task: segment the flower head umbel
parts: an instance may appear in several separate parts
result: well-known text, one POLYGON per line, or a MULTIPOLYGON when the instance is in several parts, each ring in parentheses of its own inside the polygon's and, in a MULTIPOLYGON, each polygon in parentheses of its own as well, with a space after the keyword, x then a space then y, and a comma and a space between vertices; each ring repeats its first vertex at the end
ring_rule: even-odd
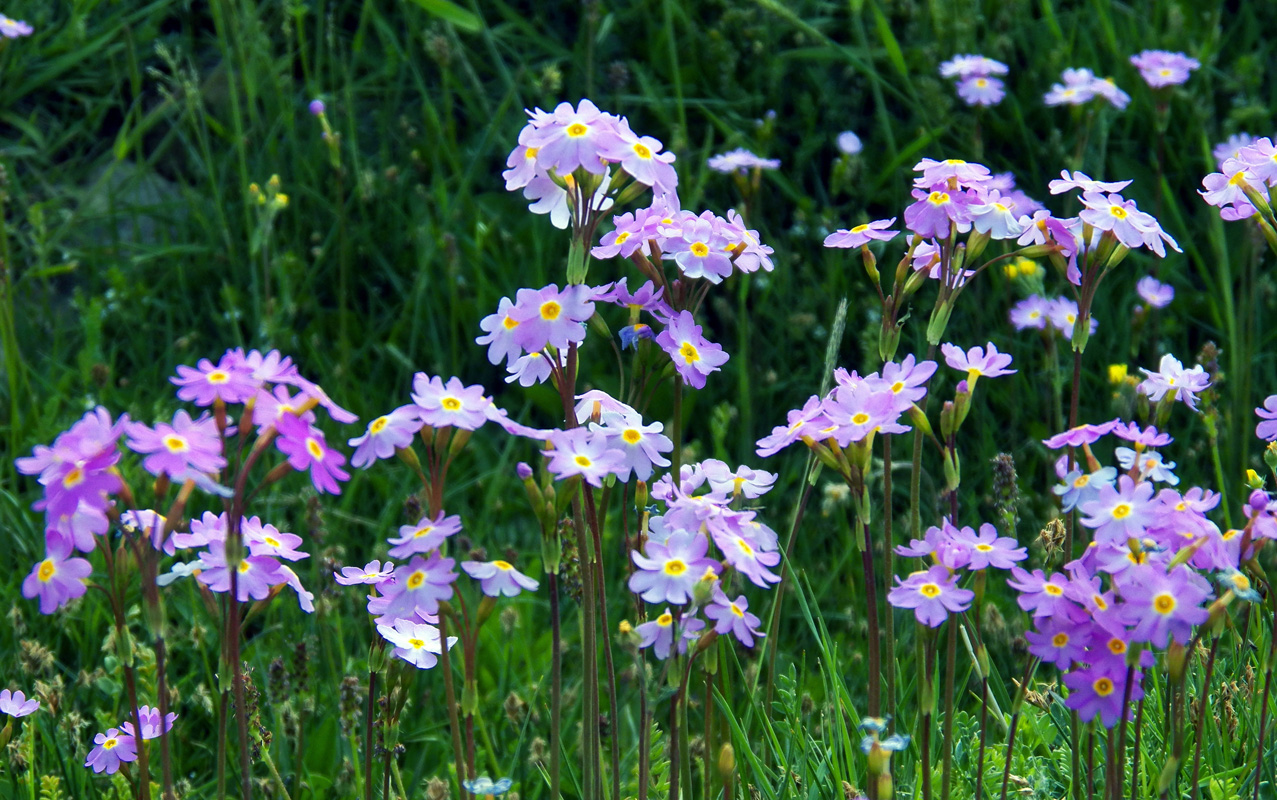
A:
POLYGON ((540 583, 515 569, 510 563, 503 560, 495 560, 486 562, 472 561, 461 562, 460 566, 470 577, 480 582, 481 590, 484 594, 493 597, 504 596, 513 597, 524 591, 535 591, 540 583))
POLYGON ((1147 50, 1130 57, 1130 61, 1140 72, 1143 79, 1151 88, 1160 88, 1182 84, 1188 80, 1190 73, 1200 67, 1200 62, 1182 53, 1157 50, 1147 50))
POLYGON ((631 557, 638 568, 628 581, 630 590, 642 596, 647 602, 683 605, 691 601, 693 588, 709 571, 716 575, 723 569, 717 560, 706 557, 709 542, 705 536, 676 530, 663 544, 649 540, 645 555, 634 550, 631 557))
POLYGON ((656 341, 670 356, 678 372, 687 384, 695 388, 704 388, 707 375, 720 369, 729 359, 729 355, 723 351, 722 347, 703 338, 701 326, 697 325, 690 311, 684 310, 656 337, 656 341))
POLYGON ((897 584, 888 594, 888 601, 893 607, 913 609, 918 622, 929 627, 937 627, 945 621, 949 614, 965 611, 974 598, 974 591, 958 588, 957 577, 945 566, 937 565, 924 572, 915 572, 902 582, 897 575, 897 584))
POLYGON ((36 698, 27 699, 22 691, 12 691, 8 689, 0 690, 0 713, 16 718, 27 716, 39 709, 40 703, 36 698))

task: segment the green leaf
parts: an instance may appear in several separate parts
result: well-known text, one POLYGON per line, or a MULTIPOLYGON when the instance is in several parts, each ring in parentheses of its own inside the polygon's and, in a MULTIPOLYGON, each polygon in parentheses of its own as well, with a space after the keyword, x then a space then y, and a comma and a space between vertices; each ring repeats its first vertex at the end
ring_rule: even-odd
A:
POLYGON ((477 15, 458 6, 449 0, 410 0, 416 5, 431 14, 451 23, 461 29, 471 33, 479 32, 483 27, 483 22, 477 15))

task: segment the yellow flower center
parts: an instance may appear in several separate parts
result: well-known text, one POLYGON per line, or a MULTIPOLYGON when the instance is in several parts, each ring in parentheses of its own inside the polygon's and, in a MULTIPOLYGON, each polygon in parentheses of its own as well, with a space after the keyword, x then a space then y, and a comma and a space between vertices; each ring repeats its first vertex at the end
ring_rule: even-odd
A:
POLYGON ((503 571, 508 571, 514 568, 511 564, 503 560, 497 560, 493 562, 493 566, 503 571))
POLYGON ((413 538, 420 538, 426 536, 429 532, 433 530, 433 525, 428 525, 423 527, 422 527, 415 531, 413 538))
POLYGON ((110 738, 105 740, 101 746, 104 750, 108 750, 112 749, 117 746, 118 742, 117 738, 110 738))
POLYGON ((1168 592, 1155 596, 1153 605, 1154 609, 1157 613, 1165 615, 1170 613, 1176 608, 1176 601, 1168 592))
POLYGON ((409 645, 415 650, 419 650, 425 647, 425 641, 420 639, 413 638, 408 640, 409 645))
POLYGON ((1130 515, 1132 509, 1128 504, 1122 503, 1113 508, 1112 513, 1112 517, 1115 519, 1122 519, 1130 515))
POLYGON ((673 617, 670 613, 662 613, 656 620, 657 626, 666 627, 672 626, 673 617))
POLYGON ((982 374, 981 368, 972 367, 967 370, 969 383, 974 383, 982 374))
POLYGON ((643 159, 650 159, 652 156, 652 151, 647 147, 641 143, 635 143, 632 148, 634 153, 639 157, 643 159))
POLYGON ((168 450, 173 453, 179 453, 189 450, 189 445, 187 440, 181 436, 174 434, 165 437, 162 442, 168 450))
POLYGON ((964 164, 968 163, 963 160, 959 159, 948 159, 944 162, 946 165, 955 166, 964 164))
POLYGON ((1047 594, 1053 596, 1058 596, 1062 595, 1063 591, 1060 587, 1054 584, 1049 583, 1043 586, 1043 591, 1047 594))
POLYGON ((687 363, 693 363, 700 360, 699 352, 695 346, 690 342, 684 342, 679 349, 679 354, 684 358, 687 363))
POLYGON ((83 482, 85 476, 83 470, 77 467, 72 469, 63 479, 64 488, 69 489, 73 488, 83 482))
POLYGON ((524 156, 528 159, 535 159, 539 151, 539 147, 528 147, 524 156))
POLYGON ((1111 206, 1110 211, 1111 215, 1119 219, 1124 219, 1128 216, 1128 212, 1123 208, 1119 206, 1111 206))
POLYGON ((1127 651, 1127 647, 1126 643, 1119 639, 1114 638, 1109 641, 1108 648, 1112 654, 1117 655, 1123 654, 1127 651))
POLYGON ((53 559, 47 559, 40 563, 37 573, 37 577, 39 581, 47 583, 53 577, 56 572, 56 568, 53 559))
POLYGON ((934 191, 928 196, 928 201, 934 205, 939 206, 949 203, 951 199, 948 193, 938 191, 934 191))
POLYGON ((1076 488, 1081 488, 1085 486, 1089 483, 1090 476, 1086 475, 1082 475, 1074 480, 1073 485, 1076 488))
POLYGON ((413 590, 420 588, 425 581, 425 573, 421 571, 416 571, 408 579, 406 584, 408 589, 413 590))
POLYGON ((308 437, 306 441, 306 448, 311 457, 317 461, 322 461, 324 456, 324 451, 322 447, 316 439, 308 437))
POLYGON ((979 543, 981 544, 977 544, 975 549, 981 552, 989 552, 995 548, 991 545, 983 543, 979 543))
POLYGON ((369 432, 373 434, 378 434, 385 428, 388 423, 388 416, 381 416, 372 421, 369 427, 369 432))
POLYGON ((682 560, 676 559, 672 559, 665 564, 664 568, 664 572, 670 575, 677 576, 683 574, 687 569, 687 565, 682 560))
POLYGON ((1114 691, 1114 685, 1111 679, 1104 677, 1097 680, 1093 683, 1093 688, 1096 694, 1102 697, 1106 697, 1114 691))
POLYGON ((447 411, 454 412, 460 410, 462 406, 461 401, 455 397, 449 396, 443 398, 440 404, 442 409, 447 411))
POLYGON ((622 244, 626 242, 630 236, 630 232, 621 232, 615 237, 614 243, 618 245, 622 244))
POLYGON ((250 571, 252 564, 247 560, 241 560, 238 566, 238 571, 240 574, 244 574, 250 571))
POLYGON ((637 443, 641 440, 642 436, 641 432, 636 429, 631 428, 623 430, 622 439, 627 443, 632 445, 637 443))
POLYGON ((859 412, 851 417, 852 424, 859 425, 863 425, 869 421, 870 417, 866 412, 859 412))
POLYGON ((577 122, 570 125, 566 130, 567 135, 574 138, 578 138, 587 134, 589 130, 588 126, 579 122, 577 122))
POLYGON ((709 247, 703 242, 695 242, 689 248, 693 255, 699 258, 702 258, 708 255, 709 251, 709 247))
POLYGON ((1061 632, 1054 635, 1051 641, 1054 647, 1061 648, 1068 644, 1070 638, 1067 633, 1061 632))
POLYGON ((1107 603, 1102 596, 1098 595, 1093 595, 1093 601, 1097 609, 1102 610, 1106 610, 1108 606, 1107 603))
POLYGON ((273 547, 277 547, 281 546, 281 542, 277 539, 268 535, 264 537, 264 542, 269 545, 273 547))
POLYGON ((540 313, 544 320, 554 321, 559 317, 562 311, 562 307, 558 302, 551 300, 542 304, 540 308, 540 313))
POLYGON ((1245 170, 1239 170, 1230 178, 1229 183, 1230 185, 1239 186, 1243 186, 1247 185, 1245 170))
POLYGON ((987 79, 983 78, 978 78, 975 82, 976 86, 980 88, 986 87, 988 83, 987 79))
POLYGON ((209 384, 223 384, 228 382, 230 377, 227 372, 220 370, 215 370, 207 374, 206 379, 209 384))
POLYGON ((742 538, 738 537, 737 542, 739 549, 747 555, 752 556, 754 552, 751 546, 742 538))
POLYGON ((730 608, 732 613, 739 618, 744 618, 744 611, 738 607, 735 603, 731 603, 730 608))
POLYGON ((862 224, 854 227, 850 230, 851 233, 855 233, 859 234, 869 229, 869 224, 862 224))
POLYGON ((919 593, 928 598, 934 598, 940 595, 942 590, 937 584, 931 583, 926 583, 919 587, 919 593))
POLYGON ((503 321, 503 327, 507 330, 512 330, 519 325, 518 321, 507 315, 503 321))
POLYGON ((583 468, 589 468, 592 464, 592 460, 587 457, 583 455, 577 455, 574 460, 577 465, 583 468))
POLYGON ((905 386, 904 382, 898 381, 893 383, 891 387, 892 392, 897 394, 902 391, 905 386))
POLYGON ((1239 573, 1231 577, 1231 581, 1235 588, 1241 591, 1248 592, 1251 588, 1251 583, 1245 575, 1239 573))

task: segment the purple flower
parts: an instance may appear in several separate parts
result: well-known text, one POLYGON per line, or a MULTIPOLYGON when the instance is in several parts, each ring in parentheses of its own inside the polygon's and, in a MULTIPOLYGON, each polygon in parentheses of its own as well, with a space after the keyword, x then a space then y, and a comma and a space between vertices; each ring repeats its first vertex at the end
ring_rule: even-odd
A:
POLYGON ((1059 670, 1066 670, 1074 663, 1083 659, 1089 637, 1085 627, 1068 618, 1037 618, 1036 622, 1041 631, 1030 630, 1025 632, 1025 637, 1029 644, 1028 651, 1046 663, 1055 665, 1059 670))
MULTIPOLYGON (((635 633, 640 637, 639 646, 642 650, 651 646, 658 659, 664 660, 669 658, 674 642, 674 631, 675 619, 668 606, 661 615, 634 628, 635 633)), ((680 654, 686 652, 688 642, 697 638, 700 632, 705 626, 704 621, 691 615, 694 609, 678 621, 681 634, 679 638, 678 649, 680 654)))
POLYGON ((560 103, 552 113, 533 118, 532 125, 534 130, 527 143, 537 149, 536 160, 538 169, 547 171, 553 169, 559 176, 566 176, 579 167, 589 172, 600 175, 606 171, 606 165, 600 156, 621 143, 617 128, 618 117, 601 111, 589 99, 582 99, 574 110, 568 102, 560 103))
POLYGON ((295 548, 303 542, 301 537, 294 534, 280 531, 273 525, 262 522, 259 516, 253 516, 241 520, 241 533, 251 556, 268 556, 296 562, 310 555, 295 548))
POLYGON ((660 232, 664 238, 662 249, 673 258, 682 274, 689 278, 703 278, 716 285, 730 275, 733 267, 730 250, 733 243, 728 240, 718 218, 712 212, 706 211, 699 216, 689 211, 682 211, 675 216, 673 224, 661 226, 660 232))
POLYGON ((570 285, 560 291, 555 283, 538 290, 520 289, 517 293, 517 303, 508 313, 518 324, 514 331, 514 339, 525 352, 542 351, 547 345, 566 350, 571 343, 584 341, 586 323, 594 313, 591 288, 583 285, 570 285))
POLYGON ((1145 380, 1138 385, 1138 390, 1148 396, 1151 401, 1158 402, 1169 393, 1173 393, 1173 399, 1183 401, 1190 409, 1197 410, 1197 394, 1203 391, 1211 385, 1209 377, 1202 366, 1198 365, 1190 369, 1185 369, 1180 361, 1168 353, 1161 358, 1158 372, 1151 372, 1144 368, 1139 369, 1147 376, 1145 380))
POLYGON ((388 600, 387 613, 396 619, 408 618, 414 614, 433 615, 439 611, 439 601, 450 599, 454 592, 452 584, 459 577, 453 570, 456 562, 435 552, 427 560, 417 555, 406 565, 401 565, 395 570, 393 584, 383 587, 385 596, 388 600))
POLYGON ((1155 509, 1153 500, 1154 486, 1148 482, 1135 483, 1128 475, 1118 477, 1118 487, 1104 486, 1096 499, 1079 505, 1079 510, 1086 515, 1081 521, 1084 526, 1095 529, 1095 540, 1101 544, 1110 543, 1119 544, 1131 538, 1140 538, 1152 520, 1155 509))
POLYGON ((1009 72, 1007 65, 982 55, 968 54, 962 54, 940 64, 939 72, 942 77, 964 79, 974 76, 1005 75, 1009 72))
POLYGON ((313 99, 308 106, 309 113, 315 116, 319 116, 325 112, 325 105, 321 99, 313 99))
POLYGON ((674 153, 662 152, 663 144, 657 139, 647 136, 638 136, 631 131, 628 120, 621 118, 616 127, 616 137, 611 137, 599 148, 602 157, 619 163, 621 169, 628 173, 639 183, 652 187, 659 195, 675 191, 678 181, 676 172, 671 165, 675 158, 674 153))
POLYGON ((969 527, 958 529, 951 537, 957 542, 965 546, 969 553, 969 562, 965 565, 967 569, 975 571, 991 567, 999 569, 1010 569, 1014 564, 1027 558, 1027 548, 1018 547, 1015 539, 1008 537, 999 537, 993 525, 984 522, 977 533, 969 527))
POLYGON ((1172 286, 1158 282, 1153 276, 1144 276, 1137 283, 1137 293, 1150 306, 1156 308, 1164 308, 1173 300, 1175 292, 1172 286))
POLYGON ((987 348, 973 347, 964 353, 960 348, 950 343, 942 344, 941 349, 947 364, 954 369, 966 372, 968 385, 973 389, 979 377, 997 377, 1015 373, 1016 370, 1006 370, 1013 358, 1008 354, 999 353, 995 345, 989 342, 987 348))
POLYGON ((926 238, 946 239, 954 227, 960 233, 970 229, 970 207, 975 199, 963 191, 951 191, 937 183, 937 188, 927 191, 920 189, 911 190, 916 202, 908 206, 904 213, 905 226, 919 236, 926 238))
POLYGON ((1063 476, 1063 484, 1053 487, 1053 492, 1061 496, 1062 508, 1066 512, 1097 498, 1101 489, 1106 486, 1111 486, 1117 478, 1117 470, 1112 467, 1103 467, 1089 474, 1084 473, 1076 467, 1063 476))
POLYGON ((701 462, 701 467, 711 487, 712 491, 732 495, 743 495, 750 499, 756 499, 771 490, 779 476, 775 474, 741 465, 734 471, 724 462, 716 459, 709 459, 701 462))
POLYGON ((121 763, 132 762, 137 759, 136 741, 134 737, 123 733, 118 729, 112 728, 103 733, 98 733, 94 739, 95 747, 89 752, 84 766, 92 768, 95 773, 115 774, 120 768, 121 763))
MULTIPOLYGON (((1048 312, 1049 320, 1054 328, 1060 331, 1066 340, 1071 340, 1075 331, 1079 311, 1077 302, 1067 297, 1059 297, 1050 301, 1048 312)), ((1094 333, 1099 324, 1093 315, 1089 319, 1090 332, 1094 333)))
POLYGON ((896 577, 897 584, 888 594, 888 601, 893 607, 913 609, 918 622, 933 628, 943 623, 951 612, 958 613, 966 610, 974 598, 974 591, 958 588, 956 576, 946 567, 937 564, 925 572, 915 572, 902 582, 896 577))
POLYGON ((390 458, 399 449, 407 448, 411 445, 414 436, 422 426, 419 409, 414 405, 408 405, 396 409, 388 414, 375 418, 370 422, 364 435, 348 440, 348 445, 356 448, 351 460, 351 465, 356 468, 364 468, 378 459, 390 458))
MULTIPOLYGON (((1088 722, 1098 715, 1106 728, 1113 728, 1120 720, 1123 706, 1127 668, 1124 664, 1106 661, 1083 668, 1074 669, 1063 676, 1063 682, 1071 690, 1065 701, 1066 706, 1077 711, 1082 722, 1088 722)), ((1132 688, 1131 700, 1136 701, 1144 695, 1142 689, 1137 685, 1132 688)))
POLYGON ((757 542, 751 542, 736 529, 717 519, 709 527, 715 543, 724 554, 724 558, 730 566, 757 586, 767 588, 780 581, 780 577, 768 569, 778 565, 780 561, 780 552, 760 550, 757 542))
POLYGON ((1029 329, 1044 330, 1048 322, 1049 304, 1047 300, 1035 294, 1016 303, 1010 311, 1010 320, 1016 330, 1024 330, 1029 329))
POLYGON ((349 474, 340 468, 347 460, 340 453, 328 447, 323 432, 290 414, 284 414, 276 425, 280 433, 275 444, 288 458, 288 463, 296 470, 301 471, 309 469, 312 482, 316 490, 322 493, 341 494, 339 482, 349 480, 349 474))
POLYGON ((1165 257, 1164 241, 1179 253, 1179 245, 1164 232, 1155 218, 1138 209, 1134 201, 1125 199, 1119 194, 1104 194, 1100 192, 1083 192, 1082 202, 1085 207, 1079 214, 1080 220, 1098 230, 1112 232, 1120 243, 1131 249, 1145 246, 1160 256, 1165 257))
POLYGON ((854 131, 844 131, 836 137, 836 145, 839 151, 846 155, 856 155, 862 151, 863 145, 859 136, 854 131))
POLYGON ((1167 575, 1163 567, 1145 563, 1126 570, 1117 581, 1123 599, 1122 620, 1131 627, 1130 636, 1132 641, 1147 642, 1158 648, 1165 648, 1171 638, 1185 646, 1192 636, 1192 627, 1206 622, 1210 615, 1203 603, 1212 596, 1211 585, 1186 566, 1179 566, 1167 575))
POLYGON ((15 718, 19 718, 30 715, 40 708, 40 703, 36 698, 27 699, 22 691, 15 691, 11 693, 8 689, 0 690, 0 712, 15 718))
POLYGON ((1230 135, 1225 141, 1218 144, 1213 148, 1212 153, 1218 167, 1222 169, 1222 165, 1226 160, 1238 158, 1241 150, 1255 143, 1257 138, 1246 132, 1241 132, 1230 135))
POLYGON ((856 226, 850 229, 841 229, 827 236, 824 241, 824 246, 832 248, 857 248, 867 245, 871 240, 888 241, 899 235, 899 231, 888 230, 897 220, 893 218, 884 220, 876 220, 856 226))
POLYGON ((392 577, 394 564, 388 560, 383 568, 381 560, 373 560, 363 567, 347 566, 342 567, 340 574, 334 572, 334 580, 341 585, 379 585, 392 577))
POLYGON ((639 569, 631 575, 628 585, 631 591, 642 596, 645 601, 652 603, 664 602, 681 605, 691 602, 693 588, 708 573, 718 574, 722 568, 719 562, 706 556, 709 543, 705 536, 680 530, 673 532, 664 543, 648 542, 645 556, 634 550, 631 557, 639 569))
POLYGON ((771 434, 756 442, 756 454, 761 457, 771 456, 800 439, 805 435, 814 434, 829 425, 829 421, 824 415, 823 401, 818 395, 812 395, 802 408, 791 410, 787 413, 787 425, 774 427, 771 434))
POLYGON ((830 426, 818 432, 814 437, 822 440, 834 438, 840 447, 846 447, 856 442, 862 442, 879 431, 890 433, 908 432, 909 428, 896 423, 903 409, 895 394, 889 391, 875 390, 875 385, 869 381, 862 380, 846 385, 840 385, 823 401, 822 408, 830 426))
POLYGON ((707 161, 707 165, 710 169, 724 173, 744 173, 751 169, 779 169, 781 162, 777 159, 764 159, 743 148, 739 148, 723 154, 713 156, 707 161))
POLYGON ((153 429, 135 421, 127 427, 127 446, 135 452, 146 455, 143 461, 144 468, 155 476, 165 473, 179 481, 190 471, 208 474, 217 473, 227 465, 222 453, 222 440, 215 421, 208 414, 194 421, 185 410, 177 410, 171 425, 160 421, 153 429))
POLYGON ((514 316, 518 312, 514 303, 507 297, 502 297, 496 312, 483 318, 480 323, 480 327, 487 334, 476 338, 475 343, 488 346, 488 357, 491 364, 498 364, 503 358, 511 365, 522 351, 517 330, 521 322, 514 316))
POLYGON ((609 474, 619 474, 625 467, 626 455, 623 451, 613 448, 606 434, 581 428, 577 428, 566 431, 556 431, 550 435, 549 441, 553 446, 552 450, 542 451, 551 459, 546 468, 560 480, 578 475, 591 485, 601 489, 603 479, 609 474))
POLYGON ((480 581, 481 591, 486 595, 492 597, 502 596, 513 597, 525 590, 534 591, 538 588, 539 583, 520 572, 503 559, 485 562, 475 561, 462 561, 460 567, 474 579, 480 581))
POLYGON ((450 378, 445 386, 441 378, 428 376, 424 373, 417 373, 414 378, 412 399, 418 408, 422 423, 432 427, 454 427, 466 430, 475 430, 487 421, 486 409, 493 404, 491 399, 485 396, 483 387, 479 385, 465 387, 457 376, 450 378))
POLYGON ((1066 447, 1078 447, 1096 442, 1103 436, 1113 431, 1121 421, 1117 418, 1104 423, 1096 424, 1082 424, 1042 441, 1048 449, 1056 450, 1066 447))
MULTIPOLYGON (((421 669, 433 668, 438 662, 438 657, 443 651, 441 635, 438 628, 431 624, 405 619, 397 619, 392 626, 380 624, 376 627, 381 636, 394 646, 393 655, 421 669)), ((456 637, 447 637, 449 650, 457 641, 456 637)))
POLYGON ((619 451, 624 454, 624 461, 616 470, 617 477, 623 482, 629 482, 631 471, 639 480, 649 481, 656 466, 667 467, 671 464, 661 453, 673 451, 673 441, 663 434, 663 424, 657 421, 645 426, 638 414, 624 415, 614 412, 609 412, 601 416, 602 425, 591 422, 588 429, 604 436, 609 450, 619 451))
POLYGON ((178 376, 169 380, 179 388, 177 394, 178 398, 201 407, 211 406, 218 399, 228 404, 242 403, 253 397, 261 384, 253 375, 253 370, 241 359, 234 358, 228 352, 216 366, 207 359, 201 359, 195 369, 182 364, 177 367, 178 376))
POLYGON ((729 359, 729 355, 723 351, 722 347, 703 338, 701 326, 697 325, 690 311, 684 310, 657 336, 656 341, 671 358, 677 370, 687 384, 695 388, 704 388, 707 375, 720 369, 729 359))
MULTIPOLYGON (((141 726, 141 739, 145 741, 155 739, 165 734, 171 730, 177 716, 176 712, 171 712, 162 718, 159 709, 143 705, 137 710, 141 726)), ((137 737, 130 719, 121 724, 120 729, 130 737, 137 737)))
POLYGON ((1000 79, 981 75, 974 75, 960 81, 957 85, 957 93, 968 105, 979 106, 992 106, 1000 102, 1005 96, 1004 82, 1000 79))
POLYGON ((1277 394, 1266 397, 1262 408, 1255 408, 1255 412, 1263 421, 1256 426, 1255 434, 1258 438, 1269 441, 1277 440, 1277 394))
POLYGON ((1053 195, 1076 189, 1086 192, 1119 192, 1131 183, 1131 180, 1112 182, 1106 182, 1094 180, 1084 173, 1077 171, 1071 173, 1067 170, 1061 170, 1061 179, 1055 179, 1049 182, 1048 186, 1049 192, 1053 195))
POLYGON ((33 28, 24 21, 16 20, 0 14, 0 35, 10 39, 29 36, 33 33, 33 28))
POLYGON ((1200 68, 1200 62, 1182 53, 1157 50, 1145 50, 1138 54, 1130 57, 1130 62, 1140 71, 1141 76, 1150 87, 1159 88, 1181 84, 1187 81, 1192 71, 1200 68))
POLYGON ((22 591, 24 597, 31 599, 39 597, 41 614, 50 614, 67 603, 85 594, 87 590, 85 579, 93 572, 90 564, 86 559, 70 557, 72 543, 60 537, 46 537, 47 550, 45 559, 37 564, 23 582, 22 591))
POLYGON ((1113 428, 1112 433, 1119 438, 1133 442, 1139 447, 1161 447, 1169 444, 1174 440, 1170 435, 1159 431, 1156 427, 1151 425, 1143 429, 1134 421, 1124 424, 1118 424, 1113 428))
POLYGON ((990 170, 984 165, 965 161, 960 159, 946 159, 940 161, 928 158, 922 158, 912 169, 922 173, 921 177, 915 179, 915 188, 926 189, 942 184, 949 186, 956 183, 959 188, 985 187, 991 179, 990 170))
POLYGON ((1049 580, 1040 569, 1030 573, 1019 567, 1013 567, 1011 571, 1012 577, 1006 584, 1020 594, 1016 601, 1022 610, 1032 611, 1034 619, 1061 617, 1085 619, 1085 615, 1065 594, 1070 583, 1062 573, 1053 573, 1049 580))
POLYGON ((740 595, 734 600, 729 600, 720 587, 715 585, 711 602, 704 610, 705 616, 716 625, 714 629, 720 637, 730 632, 746 647, 752 648, 756 637, 764 636, 757 628, 760 624, 759 618, 748 611, 748 602, 744 595, 740 595))
MULTIPOLYGON (((236 595, 239 602, 246 602, 250 599, 263 600, 269 597, 272 587, 287 582, 287 576, 279 562, 271 556, 248 555, 241 559, 236 570, 236 595)), ((213 592, 228 593, 231 587, 231 569, 226 559, 224 540, 210 541, 207 551, 200 553, 201 571, 196 578, 213 592)))
POLYGON ((446 516, 442 509, 434 518, 422 517, 416 525, 401 526, 399 530, 400 538, 387 540, 393 545, 389 552, 392 557, 402 558, 416 554, 424 554, 438 549, 450 537, 460 532, 462 528, 460 517, 456 515, 446 516))

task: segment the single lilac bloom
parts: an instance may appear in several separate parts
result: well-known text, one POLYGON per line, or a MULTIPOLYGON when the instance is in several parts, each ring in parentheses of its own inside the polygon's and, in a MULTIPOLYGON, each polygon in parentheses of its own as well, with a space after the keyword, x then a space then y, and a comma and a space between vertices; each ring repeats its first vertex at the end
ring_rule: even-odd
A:
MULTIPOLYGON (((173 711, 162 717, 159 709, 144 705, 138 708, 138 715, 141 726, 141 739, 145 741, 155 739, 165 734, 171 730, 178 715, 173 711)), ((126 735, 137 738, 131 719, 122 724, 120 728, 126 735)))
MULTIPOLYGON (((438 628, 433 625, 408 619, 397 619, 392 626, 379 624, 377 629, 381 636, 394 646, 393 655, 421 669, 433 668, 438 662, 438 656, 443 653, 442 637, 438 628)), ((449 636, 447 644, 450 650, 458 638, 449 636)))
POLYGON ((87 592, 86 580, 93 570, 91 564, 86 559, 71 557, 71 543, 59 537, 45 539, 49 549, 44 560, 38 563, 24 581, 22 587, 23 596, 29 599, 40 598, 40 612, 47 615, 87 592))
POLYGON ((0 13, 0 34, 7 38, 16 38, 30 36, 33 32, 33 28, 27 23, 23 21, 10 18, 0 13))
POLYGON ((177 366, 178 377, 169 378, 171 382, 179 387, 177 394, 178 398, 201 407, 211 406, 218 399, 227 404, 242 403, 253 397, 260 386, 260 382, 253 375, 252 369, 240 359, 223 357, 216 366, 209 359, 201 359, 195 368, 184 365, 177 366))
POLYGON ((496 560, 487 562, 471 561, 461 562, 460 567, 472 578, 479 581, 483 594, 492 597, 502 596, 513 597, 524 591, 535 591, 539 585, 538 581, 530 578, 513 567, 510 563, 503 560, 496 560))
POLYGON ((1186 566, 1181 565, 1167 574, 1162 567, 1143 563, 1124 572, 1118 582, 1123 599, 1122 620, 1131 627, 1130 636, 1132 641, 1147 642, 1158 648, 1165 648, 1171 639, 1185 646, 1192 636, 1192 627, 1206 622, 1211 614, 1202 604, 1213 595, 1209 583, 1186 566))
POLYGON ((340 573, 334 573, 334 580, 341 585, 379 585, 393 576, 394 562, 387 561, 383 568, 381 560, 373 560, 363 567, 347 566, 342 567, 340 573))
POLYGON ((396 409, 388 414, 375 418, 370 422, 364 435, 348 440, 348 445, 356 448, 351 460, 351 465, 356 468, 364 468, 377 460, 391 457, 396 451, 410 446, 416 433, 422 426, 419 409, 414 405, 407 405, 396 409))
POLYGON ((1173 287, 1167 284, 1160 283, 1154 276, 1144 276, 1137 283, 1137 294, 1150 306, 1156 308, 1164 308, 1173 300, 1175 292, 1173 287))
POLYGON ((188 472, 211 474, 220 472, 227 464, 222 454, 222 440, 214 419, 206 414, 194 421, 185 410, 177 410, 171 423, 158 422, 153 429, 135 421, 127 427, 127 446, 135 452, 145 455, 142 466, 149 472, 157 476, 164 473, 177 480, 184 480, 188 472))
POLYGON ((580 428, 565 431, 554 431, 549 440, 554 448, 542 452, 551 458, 546 468, 560 480, 578 475, 595 488, 602 488, 603 479, 610 474, 617 474, 626 469, 626 456, 623 451, 613 448, 605 434, 580 428))
POLYGON ((997 377, 1015 373, 1017 371, 1006 369, 1012 361, 1011 355, 998 352, 996 347, 991 341, 986 348, 975 346, 964 352, 958 347, 950 343, 942 344, 941 349, 947 364, 954 369, 966 372, 968 385, 973 389, 979 377, 997 377))
POLYGON ((134 737, 123 733, 118 728, 112 728, 103 733, 98 733, 94 739, 95 747, 89 752, 84 765, 91 768, 96 773, 114 774, 118 772, 122 763, 131 763, 137 759, 136 741, 134 737))
POLYGON ((389 543, 395 546, 390 549, 389 554, 395 558, 402 558, 417 554, 426 554, 441 547, 448 538, 462 531, 461 518, 457 515, 445 516, 445 512, 441 509, 434 518, 423 517, 414 525, 400 526, 399 531, 399 538, 388 539, 389 543))
POLYGON ((485 412, 492 403, 491 399, 485 396, 481 385, 466 386, 455 376, 449 379, 446 386, 440 377, 417 373, 414 377, 412 398, 419 410, 421 421, 431 427, 454 427, 466 430, 474 430, 483 425, 487 418, 485 412))
POLYGON ((351 476, 340 467, 346 462, 346 457, 329 447, 322 432, 291 414, 284 414, 277 424, 279 435, 275 444, 288 458, 289 465, 299 471, 309 470, 312 483, 317 491, 336 495, 342 493, 338 481, 347 481, 351 476))
POLYGON ((691 602, 693 588, 708 572, 717 575, 723 567, 716 559, 706 557, 709 543, 705 536, 681 531, 673 532, 663 544, 649 541, 646 547, 646 556, 634 550, 632 557, 638 569, 631 577, 628 584, 631 591, 642 596, 647 602, 656 603, 664 602, 681 605, 691 602))
POLYGON ((40 703, 36 698, 27 699, 23 691, 0 690, 0 712, 15 718, 27 716, 39 709, 40 703))
POLYGON ((707 374, 718 371, 729 359, 729 355, 723 351, 722 347, 705 339, 702 334, 702 327, 696 324, 690 311, 684 310, 657 336, 656 341, 671 358, 677 370, 687 384, 697 389, 704 388, 707 374))
POLYGON ((1142 77, 1151 88, 1160 88, 1182 84, 1188 80, 1190 73, 1200 67, 1200 62, 1183 53, 1158 50, 1145 50, 1138 54, 1130 57, 1130 61, 1140 72, 1142 77))
POLYGON ((705 616, 715 623, 714 630, 721 636, 731 632, 745 647, 753 648, 756 637, 764 636, 758 629, 761 620, 755 615, 748 612, 748 602, 744 595, 740 595, 734 600, 729 600, 720 587, 715 586, 711 602, 704 610, 705 616))
POLYGON ((974 591, 959 588, 956 576, 946 567, 937 564, 925 572, 915 572, 902 582, 897 575, 897 585, 888 593, 888 602, 894 607, 912 609, 919 623, 936 628, 945 621, 950 613, 958 613, 966 610, 974 598, 974 591))
POLYGON ((841 229, 827 236, 824 241, 824 246, 832 248, 859 248, 874 240, 883 241, 889 241, 896 237, 901 232, 888 230, 897 220, 893 218, 883 220, 876 220, 856 226, 850 229, 841 229))

